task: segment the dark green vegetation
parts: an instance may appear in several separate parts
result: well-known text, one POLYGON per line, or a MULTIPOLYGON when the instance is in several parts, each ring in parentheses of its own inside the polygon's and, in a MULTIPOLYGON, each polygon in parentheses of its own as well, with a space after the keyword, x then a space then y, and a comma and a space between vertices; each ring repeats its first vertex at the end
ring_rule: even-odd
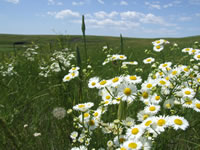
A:
MULTIPOLYGON (((63 119, 59 120, 52 116, 52 112, 55 107, 62 107, 66 109, 72 108, 73 105, 80 101, 79 96, 80 88, 79 90, 80 83, 78 79, 65 83, 62 82, 63 76, 67 74, 67 71, 62 71, 47 78, 38 76, 40 71, 38 64, 40 64, 42 59, 48 62, 50 56, 54 50, 60 50, 67 47, 76 53, 76 46, 79 46, 82 63, 82 67, 86 69, 86 62, 84 52, 84 46, 82 36, 67 36, 61 35, 57 36, 49 35, 0 35, 0 63, 16 61, 15 69, 18 74, 14 76, 0 76, 0 149, 5 150, 13 150, 17 149, 22 150, 68 150, 71 142, 69 136, 74 129, 72 126, 72 117, 68 115, 63 119), (16 57, 13 48, 13 43, 18 41, 32 42, 39 46, 37 59, 33 62, 27 61, 22 55, 26 48, 20 45, 16 46, 17 53, 16 57), (32 136, 36 132, 43 134, 38 137, 32 136), (25 123, 29 126, 24 128, 25 123)), ((156 39, 123 38, 123 52, 128 57, 128 61, 138 60, 139 65, 135 67, 130 67, 129 72, 139 75, 145 78, 151 70, 150 65, 144 65, 142 60, 150 56, 161 62, 168 61, 178 64, 184 64, 189 65, 189 58, 185 59, 185 54, 181 53, 181 48, 192 47, 195 41, 200 41, 200 35, 195 37, 179 38, 171 38, 167 39, 171 44, 167 46, 162 53, 154 53, 145 54, 145 49, 152 50, 152 42, 156 39), (177 43, 180 47, 172 52, 173 43, 177 43), (134 72, 137 67, 143 68, 144 72, 134 72)), ((87 48, 87 54, 89 59, 88 63, 93 66, 93 72, 86 75, 82 78, 83 93, 82 98, 83 102, 91 101, 98 104, 101 99, 98 95, 98 91, 94 89, 87 89, 87 83, 89 78, 96 76, 107 79, 121 74, 114 65, 108 65, 102 66, 102 62, 105 60, 106 56, 102 51, 102 47, 106 45, 113 49, 112 55, 121 52, 120 38, 116 37, 112 37, 86 36, 87 48)), ((154 149, 168 149, 170 148, 179 150, 190 149, 198 149, 197 145, 200 141, 199 130, 200 132, 199 118, 200 114, 193 111, 190 111, 191 116, 185 116, 195 120, 187 131, 169 131, 172 133, 164 132, 157 140, 158 146, 154 149)), ((25 45, 30 48, 33 45, 25 45)), ((77 64, 75 60, 72 64, 77 64)), ((138 109, 135 105, 134 110, 138 109)))

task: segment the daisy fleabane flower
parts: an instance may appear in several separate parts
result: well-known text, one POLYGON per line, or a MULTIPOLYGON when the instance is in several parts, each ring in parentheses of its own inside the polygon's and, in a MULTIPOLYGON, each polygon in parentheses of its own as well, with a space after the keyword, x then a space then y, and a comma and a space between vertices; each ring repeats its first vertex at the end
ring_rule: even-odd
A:
POLYGON ((155 59, 151 57, 144 59, 143 62, 145 64, 149 64, 155 61, 155 59))
POLYGON ((169 125, 171 126, 176 130, 180 129, 185 130, 189 125, 188 121, 183 117, 177 116, 172 116, 170 117, 169 118, 169 125))
POLYGON ((86 103, 80 104, 73 106, 73 109, 77 111, 85 112, 89 110, 93 105, 94 107, 94 103, 90 102, 88 102, 86 103))
POLYGON ((97 85, 99 81, 99 78, 98 77, 94 77, 89 79, 88 87, 91 88, 95 88, 97 85))

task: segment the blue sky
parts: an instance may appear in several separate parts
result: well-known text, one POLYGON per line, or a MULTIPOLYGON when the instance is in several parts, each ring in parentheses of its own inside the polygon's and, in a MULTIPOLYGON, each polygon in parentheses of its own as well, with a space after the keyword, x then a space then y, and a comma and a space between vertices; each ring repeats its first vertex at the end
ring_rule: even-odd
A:
POLYGON ((85 14, 86 30, 86 35, 95 35, 118 36, 121 34, 127 37, 145 37, 149 38, 154 37, 183 37, 187 36, 200 35, 200 0, 127 0, 0 0, 0 33, 19 34, 81 34, 81 16, 85 14))

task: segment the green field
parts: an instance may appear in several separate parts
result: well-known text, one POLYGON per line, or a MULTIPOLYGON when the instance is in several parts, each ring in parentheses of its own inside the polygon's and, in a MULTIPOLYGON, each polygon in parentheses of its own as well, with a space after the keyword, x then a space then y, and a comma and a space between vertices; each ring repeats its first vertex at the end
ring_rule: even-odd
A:
MULTIPOLYGON (((93 77, 97 76, 103 79, 109 79, 126 73, 135 74, 142 77, 144 81, 152 70, 151 65, 144 64, 143 60, 148 57, 154 57, 158 63, 162 63, 170 61, 174 64, 182 64, 190 66, 195 65, 190 62, 191 57, 186 57, 186 54, 181 52, 183 48, 191 47, 194 48, 200 48, 199 44, 193 44, 197 41, 200 42, 200 36, 177 38, 163 38, 170 42, 160 54, 152 51, 153 47, 152 42, 158 39, 132 38, 123 37, 123 51, 121 46, 120 37, 86 36, 86 43, 88 60, 85 59, 84 43, 82 36, 76 35, 16 35, 0 34, 0 67, 13 63, 16 74, 12 75, 2 75, 0 70, 0 137, 0 150, 69 150, 72 146, 70 136, 71 132, 75 130, 73 126, 73 120, 74 116, 68 114, 62 119, 57 119, 52 112, 57 107, 61 107, 66 110, 71 109, 75 105, 81 102, 94 102, 96 108, 102 99, 98 94, 98 89, 88 89, 88 80, 93 77), (47 78, 39 76, 40 70, 39 68, 41 64, 49 65, 51 63, 50 59, 55 50, 60 51, 65 48, 70 48, 70 53, 74 53, 76 58, 71 61, 71 65, 65 70, 61 68, 61 71, 51 73, 47 78), (104 66, 101 65, 106 58, 106 54, 102 51, 102 47, 106 45, 113 50, 110 54, 123 54, 127 56, 127 61, 137 61, 139 66, 130 66, 127 70, 119 69, 121 64, 110 63, 104 66), (79 78, 64 83, 61 79, 66 75, 73 64, 81 67, 81 74, 79 78), (37 53, 34 57, 34 61, 30 61, 23 55, 27 48, 34 47, 34 45, 38 45, 37 53), (17 45, 14 52, 13 42, 22 42, 21 41, 33 44, 17 45), (80 56, 81 60, 77 57, 77 47, 79 47, 80 56), (33 133, 41 133, 41 136, 35 137, 33 133), (92 65, 91 69, 87 69, 87 65, 92 65), (144 71, 135 71, 140 68, 144 71), (178 46, 174 46, 175 42, 178 46), (27 124, 27 128, 23 126, 27 124), (145 52, 146 49, 149 53, 145 52)), ((168 130, 164 132, 156 139, 152 149, 158 150, 165 149, 190 150, 200 149, 200 124, 200 114, 192 110, 185 109, 179 113, 187 118, 191 124, 189 128, 185 131, 179 130, 168 130)), ((99 130, 94 136, 96 143, 91 143, 88 149, 102 147, 106 148, 104 142, 113 136, 105 137, 105 140, 101 140, 102 136, 99 130)), ((136 112, 144 106, 138 102, 126 112, 134 118, 136 118, 136 112)), ((105 117, 105 121, 112 121, 116 117, 117 107, 113 107, 107 111, 111 114, 105 117)), ((200 96, 197 88, 197 99, 200 96)), ((78 116, 77 111, 72 114, 78 116)), ((166 109, 165 114, 170 113, 166 109)), ((181 108, 173 109, 176 111, 181 108)))

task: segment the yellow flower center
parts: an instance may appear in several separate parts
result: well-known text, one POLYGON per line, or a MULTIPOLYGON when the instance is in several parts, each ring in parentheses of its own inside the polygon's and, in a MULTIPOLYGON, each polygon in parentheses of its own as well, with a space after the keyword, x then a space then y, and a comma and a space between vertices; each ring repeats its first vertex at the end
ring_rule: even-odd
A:
POLYGON ((194 49, 193 48, 192 53, 195 53, 197 51, 194 49))
POLYGON ((98 112, 95 112, 94 115, 96 118, 98 116, 98 112))
POLYGON ((149 62, 153 59, 149 58, 145 61, 149 62))
POLYGON ((166 108, 169 108, 167 109, 171 108, 171 104, 166 104, 166 106, 165 104, 166 108))
POLYGON ((137 148, 137 144, 135 143, 130 143, 129 142, 128 147, 132 149, 136 149, 137 148))
POLYGON ((188 68, 184 68, 184 71, 187 72, 190 70, 188 68))
POLYGON ((156 107, 154 106, 150 106, 149 109, 151 111, 155 111, 156 109, 156 107))
POLYGON ((159 41, 155 42, 158 44, 161 42, 159 41))
POLYGON ((124 90, 124 94, 128 96, 130 96, 132 91, 131 90, 130 88, 125 88, 124 90))
POLYGON ((198 78, 197 81, 200 82, 200 78, 198 78))
POLYGON ((172 70, 172 75, 176 75, 177 73, 177 71, 175 69, 173 72, 172 70))
POLYGON ((91 85, 94 86, 97 84, 94 82, 92 82, 91 85))
POLYGON ((84 113, 84 117, 87 118, 89 115, 89 113, 84 113))
POLYGON ((138 78, 135 76, 130 76, 130 78, 129 76, 130 80, 136 80, 138 78))
POLYGON ((72 70, 76 70, 76 67, 73 67, 72 70))
POLYGON ((184 49, 187 51, 190 51, 190 49, 188 48, 184 49))
POLYGON ((150 88, 152 87, 152 84, 146 84, 148 85, 145 87, 150 88))
POLYGON ((133 128, 132 130, 132 134, 136 135, 139 131, 139 129, 137 128, 133 128))
POLYGON ((108 101, 103 102, 106 104, 107 104, 110 102, 108 101))
POLYGON ((120 56, 120 58, 124 58, 124 56, 120 56))
POLYGON ((157 96, 156 95, 155 100, 159 101, 157 100, 160 100, 160 96, 157 96))
POLYGON ((149 116, 150 115, 147 114, 143 115, 143 120, 147 119, 149 116))
POLYGON ((108 95, 107 97, 106 95, 106 99, 109 99, 112 98, 108 95))
POLYGON ((68 76, 64 79, 69 80, 70 78, 70 76, 68 76))
POLYGON ((118 97, 118 98, 115 99, 118 101, 120 101, 122 99, 118 97))
POLYGON ((160 80, 160 84, 165 85, 167 83, 163 80, 160 80))
POLYGON ((104 85, 108 82, 106 80, 102 80, 100 83, 100 85, 104 85))
POLYGON ((168 64, 164 64, 161 66, 166 67, 168 66, 168 64))
POLYGON ((148 126, 153 122, 150 120, 146 122, 145 125, 146 126, 148 126))
POLYGON ((120 78, 116 77, 111 81, 114 83, 118 82, 120 80, 118 79, 120 78))
POLYGON ((187 95, 190 95, 192 93, 189 91, 185 91, 186 96, 187 95))
POLYGON ((86 106, 83 104, 78 105, 79 108, 82 108, 86 106))
POLYGON ((200 108, 200 103, 197 103, 196 106, 199 110, 200 108))
POLYGON ((159 45, 155 47, 158 49, 160 49, 162 47, 159 45))
POLYGON ((75 76, 75 73, 71 73, 72 76, 75 76))
POLYGON ((121 150, 125 150, 127 149, 123 147, 121 148, 119 149, 121 150))
POLYGON ((163 119, 159 119, 157 123, 158 126, 162 126, 165 125, 166 121, 163 119))
POLYGON ((200 59, 200 55, 196 55, 198 56, 196 57, 200 59))
POLYGON ((90 127, 91 126, 95 125, 95 121, 94 120, 90 120, 89 123, 90 127))
POLYGON ((191 105, 192 104, 192 100, 188 100, 185 102, 187 105, 191 105))
POLYGON ((182 120, 178 119, 176 119, 175 118, 174 123, 178 125, 182 125, 183 124, 182 120))
POLYGON ((159 72, 159 75, 162 76, 163 74, 163 72, 159 72))
POLYGON ((164 79, 169 80, 170 78, 168 76, 164 79))
POLYGON ((143 92, 142 95, 143 98, 146 99, 148 98, 148 93, 147 92, 143 92))

